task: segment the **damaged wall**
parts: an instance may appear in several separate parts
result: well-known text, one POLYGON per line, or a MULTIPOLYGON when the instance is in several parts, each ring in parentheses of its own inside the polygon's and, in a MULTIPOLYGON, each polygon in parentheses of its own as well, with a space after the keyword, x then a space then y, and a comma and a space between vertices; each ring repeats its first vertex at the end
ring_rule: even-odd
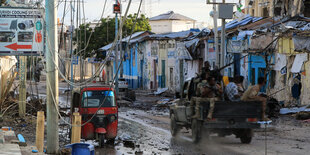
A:
POLYGON ((301 105, 309 105, 310 103, 310 94, 309 96, 310 92, 310 61, 308 61, 304 63, 304 69, 305 67, 304 73, 306 74, 302 74, 301 77, 302 88, 301 91, 301 105))
POLYGON ((1 104, 6 96, 6 95, 9 91, 11 87, 11 83, 14 79, 16 74, 15 73, 15 66, 17 62, 15 56, 6 56, 4 57, 0 57, 0 104, 1 104))

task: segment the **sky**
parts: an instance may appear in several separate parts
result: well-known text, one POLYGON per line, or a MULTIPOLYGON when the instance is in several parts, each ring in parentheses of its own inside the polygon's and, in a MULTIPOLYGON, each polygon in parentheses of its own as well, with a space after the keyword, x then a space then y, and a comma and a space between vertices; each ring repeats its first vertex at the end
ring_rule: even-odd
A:
MULTIPOLYGON (((204 22, 209 24, 207 25, 213 25, 213 20, 209 14, 212 9, 212 5, 206 4, 206 0, 143 0, 144 5, 142 6, 141 11, 143 13, 148 17, 152 17, 170 11, 181 14, 196 20, 198 22, 204 22)), ((103 8, 105 0, 84 0, 86 21, 88 22, 99 19, 101 15, 103 8)), ((115 0, 107 0, 107 3, 104 15, 104 17, 111 16, 116 16, 112 12, 112 6, 115 2, 115 0)), ((132 0, 132 4, 128 12, 133 14, 137 12, 140 0, 132 0)), ((64 2, 59 4, 58 11, 58 18, 62 19, 64 7, 64 2)), ((67 5, 65 23, 68 24, 70 23, 70 11, 68 3, 67 5)), ((124 14, 129 1, 130 0, 122 0, 121 3, 122 3, 123 13, 124 14)))

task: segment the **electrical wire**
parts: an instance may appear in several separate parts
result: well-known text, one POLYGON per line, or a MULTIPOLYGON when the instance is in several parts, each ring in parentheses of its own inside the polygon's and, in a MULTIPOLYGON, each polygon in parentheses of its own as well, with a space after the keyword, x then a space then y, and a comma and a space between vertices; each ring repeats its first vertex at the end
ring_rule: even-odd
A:
MULTIPOLYGON (((57 105, 55 97, 53 93, 53 92, 51 93, 54 103, 53 101, 56 110, 58 114, 62 121, 64 121, 64 122, 72 127, 73 125, 64 119, 61 115, 59 111, 58 105, 57 105)), ((75 125, 78 126, 83 126, 90 122, 96 115, 100 108, 104 103, 106 99, 106 96, 103 102, 102 102, 96 111, 92 116, 91 118, 81 125, 75 125)), ((132 0, 129 0, 129 2, 126 10, 125 17, 124 16, 123 21, 120 27, 120 29, 123 28, 123 24, 126 19, 127 15, 128 12, 130 7, 131 1, 132 0)), ((113 47, 112 45, 112 50, 114 49, 115 45, 115 43, 120 34, 118 30, 117 36, 114 41, 113 47)), ((117 73, 119 71, 120 67, 121 66, 123 61, 121 61, 121 62, 117 69, 117 73)), ((49 82, 46 83, 48 83, 48 87, 52 92, 51 87, 51 86, 49 82)), ((111 90, 113 83, 114 82, 110 83, 109 89, 111 90)), ((48 52, 51 52, 51 55, 52 53, 51 48, 47 48, 49 49, 48 52)), ((113 81, 115 80, 117 74, 116 74, 113 81)), ((134 26, 137 21, 136 19, 135 22, 133 26, 134 26)), ((138 11, 139 12, 141 7, 140 6, 138 11)), ((132 32, 130 36, 131 39, 132 34, 132 32)), ((129 43, 130 40, 129 38, 128 43, 129 43)), ((142 0, 141 0, 141 4, 142 2, 142 0)), ((126 45, 128 46, 128 44, 126 45)), ((134 30, 134 27, 133 28, 134 30)))

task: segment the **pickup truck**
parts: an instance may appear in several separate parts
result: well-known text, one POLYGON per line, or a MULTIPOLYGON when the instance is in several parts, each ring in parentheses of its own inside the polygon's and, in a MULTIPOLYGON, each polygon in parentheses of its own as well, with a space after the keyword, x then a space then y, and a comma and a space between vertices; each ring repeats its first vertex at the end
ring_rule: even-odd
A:
POLYGON ((185 82, 183 87, 180 100, 174 104, 170 105, 170 110, 171 132, 172 136, 176 136, 179 130, 184 127, 192 130, 192 139, 194 143, 199 142, 202 137, 202 133, 207 133, 206 137, 211 133, 216 133, 222 137, 233 134, 236 135, 236 138, 240 138, 241 142, 248 144, 251 142, 253 135, 253 129, 260 128, 260 124, 257 121, 261 119, 262 113, 262 103, 256 101, 246 102, 242 101, 238 102, 222 101, 216 101, 214 109, 211 120, 207 120, 207 117, 209 109, 209 103, 200 103, 200 117, 196 118, 191 117, 195 114, 195 107, 190 105, 191 98, 195 96, 196 83, 193 81, 196 79, 190 79, 185 82))

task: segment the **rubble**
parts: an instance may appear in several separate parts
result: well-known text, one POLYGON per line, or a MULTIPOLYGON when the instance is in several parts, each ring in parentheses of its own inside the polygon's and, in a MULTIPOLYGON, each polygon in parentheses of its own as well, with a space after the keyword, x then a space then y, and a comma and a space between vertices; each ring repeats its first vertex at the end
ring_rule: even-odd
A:
POLYGON ((306 106, 300 107, 286 108, 281 108, 280 110, 280 114, 286 114, 297 113, 303 111, 305 111, 310 112, 310 107, 309 109, 310 106, 308 105, 306 106))
POLYGON ((310 119, 310 111, 307 112, 303 111, 302 112, 298 112, 295 116, 297 120, 305 120, 310 119))

